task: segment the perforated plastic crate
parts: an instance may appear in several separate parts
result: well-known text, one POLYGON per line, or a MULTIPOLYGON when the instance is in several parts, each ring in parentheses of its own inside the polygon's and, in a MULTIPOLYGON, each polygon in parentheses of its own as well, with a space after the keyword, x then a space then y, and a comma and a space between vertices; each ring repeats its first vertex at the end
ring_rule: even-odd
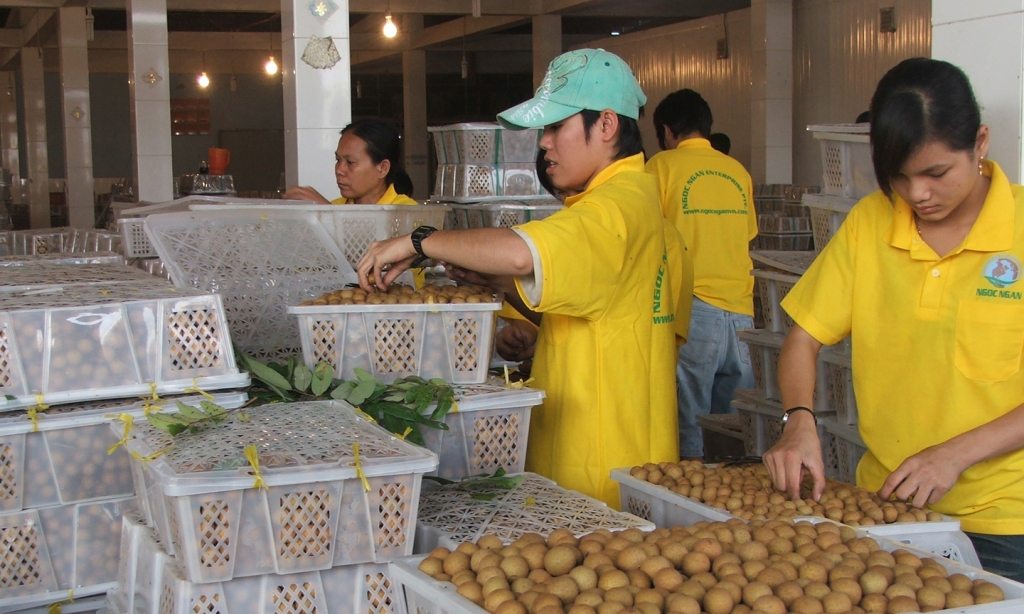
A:
POLYGON ((450 228, 457 229, 496 227, 511 228, 531 221, 544 219, 563 209, 563 205, 556 200, 532 203, 512 201, 478 204, 472 204, 452 205, 453 214, 450 218, 451 222, 450 228))
POLYGON ((517 130, 508 130, 495 123, 463 123, 459 124, 428 128, 428 132, 433 135, 439 164, 469 164, 534 163, 538 148, 541 131, 537 129, 517 130))
POLYGON ((825 375, 827 386, 827 395, 825 407, 836 412, 837 422, 853 425, 857 424, 858 418, 857 406, 854 388, 852 366, 852 360, 845 345, 824 351, 820 354, 824 363, 825 375))
MULTIPOLYGON (((737 410, 744 439, 745 454, 749 456, 761 456, 777 443, 782 435, 784 425, 782 421, 784 410, 780 402, 766 399, 758 390, 737 390, 732 406, 737 410)), ((824 438, 827 432, 821 420, 827 417, 834 417, 834 412, 827 411, 815 411, 819 419, 818 430, 819 438, 824 438)), ((839 477, 836 464, 830 464, 826 458, 825 468, 827 477, 839 477)), ((823 443, 823 457, 825 448, 823 443)))
POLYGON ((127 498, 44 508, 0 514, 0 535, 2 539, 3 564, 0 568, 0 611, 11 611, 66 600, 71 589, 75 595, 97 595, 116 586, 122 514, 135 508, 135 498, 127 498))
POLYGON ((100 594, 96 596, 80 597, 75 597, 74 601, 70 601, 66 593, 64 599, 52 603, 17 610, 11 614, 111 614, 106 594, 100 594))
POLYGON ((12 255, 37 255, 69 252, 71 247, 71 241, 73 229, 67 228, 49 228, 45 229, 12 231, 13 248, 12 255))
MULTIPOLYGON (((109 454, 108 449, 119 441, 110 431, 111 415, 128 414, 140 419, 148 410, 175 411, 175 400, 196 406, 204 397, 186 396, 177 399, 164 399, 149 402, 118 400, 55 406, 37 414, 35 422, 22 412, 11 413, 0 419, 0 513, 134 495, 134 488, 128 454, 121 446, 109 454)), ((245 393, 213 394, 213 402, 230 409, 241 405, 248 399, 245 393)))
POLYGON ((864 124, 840 124, 838 125, 813 125, 806 127, 821 144, 822 166, 822 193, 849 198, 859 199, 877 190, 878 186, 872 161, 868 126, 864 124))
POLYGON ((444 421, 449 427, 448 431, 426 428, 422 429, 426 447, 440 457, 437 475, 445 479, 456 480, 473 475, 492 473, 500 469, 514 474, 524 471, 531 409, 542 402, 545 395, 543 391, 526 388, 512 389, 490 383, 475 385, 455 385, 455 392, 458 411, 448 412, 444 421))
POLYGON ((809 216, 786 216, 775 214, 758 214, 758 232, 782 234, 805 234, 811 232, 811 221, 809 216))
POLYGON ((220 293, 222 297, 234 344, 248 355, 260 360, 280 360, 298 353, 300 347, 298 330, 285 309, 356 281, 355 272, 315 214, 303 211, 257 210, 250 208, 149 215, 145 221, 146 232, 176 285, 220 293))
POLYGON ((857 467, 861 458, 867 449, 860 437, 857 426, 844 424, 837 420, 826 420, 823 425, 832 436, 832 443, 833 449, 828 451, 830 455, 834 454, 835 461, 827 458, 826 462, 834 462, 838 469, 837 479, 850 483, 856 483, 856 475, 857 467))
POLYGON ((122 265, 126 264, 124 257, 116 253, 104 251, 99 251, 86 254, 66 254, 62 253, 38 255, 8 256, 0 256, 0 267, 7 267, 31 265, 38 263, 71 264, 78 265, 122 265))
MULTIPOLYGON (((778 383, 778 363, 785 334, 762 330, 745 330, 738 333, 738 339, 748 345, 755 385, 756 389, 762 392, 767 399, 775 401, 781 400, 778 383)), ((847 387, 840 387, 839 377, 833 378, 837 366, 847 366, 845 373, 850 373, 848 366, 850 362, 844 342, 833 347, 825 347, 819 352, 817 364, 814 409, 820 411, 837 411, 841 407, 849 407, 853 394, 852 383, 847 387)))
POLYGON ((399 377, 417 375, 426 378, 438 377, 452 383, 476 384, 485 382, 492 350, 497 313, 501 308, 501 301, 488 303, 462 304, 354 305, 320 305, 288 307, 288 313, 297 316, 305 364, 312 368, 321 361, 331 363, 337 378, 354 379, 356 367, 371 373, 381 381, 390 382, 399 377))
POLYGON ((13 255, 13 234, 9 231, 0 231, 0 256, 8 256, 13 255))
POLYGON ((121 235, 114 233, 92 229, 80 229, 76 228, 69 231, 69 245, 65 246, 68 253, 116 252, 121 250, 121 235))
POLYGON ((100 284, 104 285, 126 283, 141 285, 149 284, 156 288, 167 288, 167 283, 162 283, 135 267, 119 264, 68 263, 62 258, 54 261, 22 261, 16 266, 5 267, 0 282, 0 292, 19 292, 41 289, 100 284))
POLYGON ((439 545, 453 549, 460 543, 475 540, 486 534, 496 535, 508 545, 526 533, 537 533, 545 536, 557 529, 567 529, 579 537, 601 528, 612 530, 635 528, 645 531, 653 530, 655 526, 648 521, 610 508, 606 504, 576 492, 565 489, 548 479, 533 473, 525 473, 523 481, 510 491, 499 487, 484 492, 495 497, 490 500, 482 500, 455 485, 426 487, 421 491, 420 513, 416 528, 416 552, 427 553, 439 545))
POLYGON ((752 249, 765 250, 796 251, 806 251, 812 249, 813 233, 802 233, 785 234, 775 233, 759 233, 752 242, 752 249))
POLYGON ((232 579, 228 581, 200 584, 187 581, 180 564, 164 552, 153 532, 137 520, 129 521, 126 516, 121 547, 122 570, 119 587, 110 594, 113 611, 134 614, 226 614, 230 613, 263 614, 407 614, 387 573, 387 565, 374 563, 334 567, 326 570, 286 575, 270 575, 232 579), (133 545, 132 551, 125 548, 126 544, 133 545))
POLYGON ((160 393, 181 393, 197 387, 206 391, 249 386, 249 376, 236 366, 220 297, 157 283, 125 283, 70 286, 42 291, 0 293, 0 396, 0 411, 54 404, 149 395, 154 389, 160 393))
POLYGON ((765 250, 754 250, 749 253, 756 269, 774 269, 781 272, 797 275, 803 275, 816 257, 816 253, 808 252, 778 251, 765 250))
POLYGON ((765 270, 755 269, 751 273, 755 279, 756 289, 761 301, 766 328, 772 332, 781 333, 787 333, 794 324, 793 320, 779 305, 800 278, 794 275, 788 275, 765 270))
POLYGON ((804 203, 810 208, 812 226, 814 237, 814 249, 816 253, 820 253, 828 243, 832 237, 836 234, 857 200, 825 195, 807 194, 804 198, 804 203))
POLYGON ((493 202, 511 199, 522 200, 550 200, 552 196, 541 185, 537 176, 535 162, 525 163, 483 164, 448 164, 439 169, 432 198, 436 200, 471 203, 478 202, 493 202))
MULTIPOLYGON (((250 419, 244 422, 234 417, 213 428, 173 437, 137 421, 127 448, 144 458, 165 451, 150 462, 132 461, 137 494, 143 499, 147 523, 156 527, 161 541, 182 565, 188 580, 194 582, 218 582, 246 576, 314 571, 342 565, 385 561, 411 553, 422 475, 437 468, 437 457, 431 452, 401 440, 357 415, 348 403, 326 402, 263 405, 246 411, 250 419), (259 468, 267 489, 255 488, 255 473, 243 450, 250 445, 256 445, 259 468)), ((111 427, 120 434, 119 424, 111 427)))
POLYGON ((196 211, 244 209, 301 211, 315 214, 354 269, 372 242, 409 234, 419 226, 425 225, 439 228, 443 226, 448 208, 442 205, 322 205, 289 201, 279 201, 287 204, 270 204, 260 205, 238 204, 196 205, 191 208, 196 211))

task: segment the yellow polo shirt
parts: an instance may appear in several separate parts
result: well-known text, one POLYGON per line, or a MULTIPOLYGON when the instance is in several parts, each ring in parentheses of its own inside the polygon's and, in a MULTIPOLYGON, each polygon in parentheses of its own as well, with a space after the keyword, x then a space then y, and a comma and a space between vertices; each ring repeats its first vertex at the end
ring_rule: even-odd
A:
MULTIPOLYGON (((387 190, 377 202, 376 204, 383 205, 419 205, 417 201, 403 194, 399 194, 395 191, 394 184, 388 186, 387 190)), ((355 204, 352 199, 348 199, 340 197, 331 201, 332 204, 355 204)))
MULTIPOLYGON (((532 410, 526 468, 555 480, 561 486, 588 494, 618 507, 618 485, 609 478, 610 469, 651 461, 678 459, 678 439, 675 378, 676 357, 674 295, 655 180, 643 172, 643 154, 615 162, 593 178, 586 191, 567 200, 565 209, 547 218, 516 227, 531 239, 541 262, 537 310, 543 313, 533 370, 534 386, 546 391, 545 404, 532 410)), ((532 303, 520 279, 516 284, 525 302, 532 303)))
POLYGON ((646 171, 657 178, 661 206, 664 216, 677 227, 693 259, 694 277, 694 295, 712 305, 724 310, 753 316, 753 279, 750 273, 753 267, 749 254, 749 243, 757 234, 757 217, 752 197, 753 191, 751 176, 738 161, 713 149, 707 139, 695 138, 682 141, 675 149, 658 153, 647 162, 646 171))
MULTIPOLYGON (((1010 184, 997 164, 985 161, 984 174, 991 176, 991 187, 977 220, 962 244, 941 259, 918 235, 911 208, 897 196, 894 206, 879 191, 862 199, 852 210, 842 227, 781 304, 794 320, 820 342, 830 346, 852 333, 853 370, 861 436, 869 449, 858 466, 857 485, 874 490, 909 456, 998 418, 1024 403, 1024 369, 1020 369, 1024 344, 1024 285, 1020 263, 1024 260, 1024 187, 1010 184)), ((960 519, 965 531, 992 534, 1024 534, 1024 449, 973 465, 962 473, 954 487, 931 509, 960 519)))

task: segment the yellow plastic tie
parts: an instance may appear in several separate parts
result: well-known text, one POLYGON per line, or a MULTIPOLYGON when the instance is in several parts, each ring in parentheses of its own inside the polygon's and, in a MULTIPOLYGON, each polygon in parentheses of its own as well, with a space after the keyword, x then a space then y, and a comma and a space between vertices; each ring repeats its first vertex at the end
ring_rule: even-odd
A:
POLYGON ((354 408, 355 412, 363 418, 371 423, 376 424, 376 420, 374 418, 357 407, 358 408, 354 408))
POLYGON ((428 309, 433 314, 439 313, 439 310, 433 306, 435 303, 433 295, 428 295, 426 301, 429 306, 428 309))
POLYGON ((170 449, 169 447, 153 453, 147 456, 143 456, 135 451, 130 451, 131 456, 136 459, 145 464, 157 458, 162 455, 170 449))
POLYGON ((530 378, 524 381, 512 382, 511 383, 509 370, 508 365, 504 365, 504 375, 506 388, 515 389, 522 389, 532 382, 533 382, 533 378, 530 378))
POLYGON ((126 443, 128 439, 133 423, 134 418, 132 415, 125 413, 121 413, 116 417, 123 422, 125 426, 122 438, 107 450, 108 455, 112 455, 118 447, 123 446, 127 449, 126 443))
POLYGON ((353 443, 354 455, 354 462, 357 475, 362 482, 365 492, 369 492, 371 488, 367 478, 361 466, 361 463, 359 451, 359 443, 353 443))
POLYGON ((536 502, 533 496, 529 496, 524 500, 524 505, 529 506, 535 506, 536 502))
POLYGON ((244 454, 247 459, 253 468, 255 476, 254 488, 259 489, 268 490, 268 488, 262 477, 260 467, 259 469, 258 454, 255 444, 250 444, 244 448, 244 454))
POLYGON ((407 427, 404 432, 400 435, 396 435, 399 439, 404 440, 406 440, 407 436, 413 431, 412 427, 407 427))
POLYGON ((162 411, 162 407, 154 403, 162 401, 164 400, 157 394, 157 386, 155 382, 149 383, 150 391, 150 396, 143 398, 143 407, 144 415, 148 416, 152 411, 162 411))
POLYGON ((457 401, 453 400, 452 403, 452 407, 450 411, 453 413, 457 413, 460 411, 459 406, 457 401))
POLYGON ((200 389, 197 382, 197 379, 194 378, 192 387, 184 390, 185 393, 197 393, 201 395, 211 401, 215 400, 213 396, 207 392, 200 389))
POLYGON ((110 295, 111 292, 108 290, 102 290, 100 291, 101 295, 110 295))
POLYGON ((48 614, 61 614, 62 610, 62 606, 67 605, 74 603, 74 598, 73 589, 68 589, 68 595, 69 595, 67 600, 50 605, 48 609, 48 614))
POLYGON ((43 403, 44 394, 38 393, 35 396, 37 405, 27 409, 27 416, 33 425, 33 432, 39 432, 38 423, 38 414, 49 408, 49 406, 43 403))

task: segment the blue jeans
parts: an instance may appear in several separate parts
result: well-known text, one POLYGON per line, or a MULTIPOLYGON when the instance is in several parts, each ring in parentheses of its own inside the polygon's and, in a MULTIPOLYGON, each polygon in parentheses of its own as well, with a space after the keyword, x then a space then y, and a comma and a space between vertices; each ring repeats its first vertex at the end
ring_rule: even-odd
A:
POLYGON ((967 533, 973 544, 984 569, 990 572, 1018 582, 1024 582, 1024 535, 998 535, 967 533))
POLYGON ((703 457, 703 433, 696 421, 698 415, 736 413, 730 405, 736 388, 751 388, 754 384, 748 347, 737 339, 737 331, 754 328, 752 317, 723 310, 694 297, 693 301, 688 341, 679 351, 677 366, 677 390, 680 436, 680 456, 685 457, 703 457))

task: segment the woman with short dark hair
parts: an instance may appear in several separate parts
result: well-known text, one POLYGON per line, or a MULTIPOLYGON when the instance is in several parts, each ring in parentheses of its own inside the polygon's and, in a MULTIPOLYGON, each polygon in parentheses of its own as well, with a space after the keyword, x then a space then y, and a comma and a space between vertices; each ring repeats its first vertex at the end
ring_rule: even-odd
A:
POLYGON ((881 189, 861 200, 782 305, 796 323, 786 339, 779 362, 779 382, 787 419, 781 439, 763 458, 776 486, 798 497, 805 469, 813 478, 813 498, 819 498, 824 488, 823 464, 813 408, 816 357, 822 345, 832 345, 850 335, 859 430, 867 449, 857 469, 857 485, 956 518, 971 538, 986 569, 1019 581, 1024 580, 1024 433, 1024 286, 1020 262, 1024 259, 1024 189, 1010 183, 998 164, 985 159, 990 140, 968 79, 958 67, 936 60, 915 57, 899 64, 881 79, 871 102, 870 131, 874 169, 881 189))

